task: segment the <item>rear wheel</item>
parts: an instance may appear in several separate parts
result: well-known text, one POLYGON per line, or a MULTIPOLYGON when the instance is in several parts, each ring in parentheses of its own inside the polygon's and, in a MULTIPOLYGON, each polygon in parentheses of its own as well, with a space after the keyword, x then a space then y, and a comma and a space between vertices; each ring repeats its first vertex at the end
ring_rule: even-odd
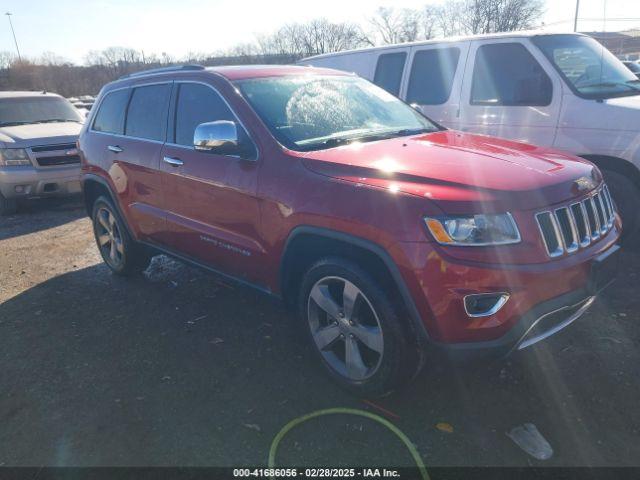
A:
POLYGON ((102 196, 94 202, 92 218, 95 238, 99 250, 103 259, 109 268, 116 274, 125 276, 140 272, 147 268, 151 257, 143 246, 136 243, 129 234, 122 219, 110 200, 102 196))
POLYGON ((638 207, 640 204, 640 189, 627 177, 617 172, 609 170, 603 170, 603 174, 619 213, 621 217, 623 226, 622 241, 625 246, 639 246, 640 242, 640 210, 638 207))
POLYGON ((413 357, 398 313, 393 304, 370 275, 353 263, 339 258, 326 258, 313 265, 304 276, 299 302, 300 315, 305 325, 311 345, 330 376, 343 387, 359 395, 379 396, 390 393, 408 381, 416 371, 416 365, 411 364, 413 357))
POLYGON ((16 212, 17 208, 17 203, 15 199, 8 199, 1 194, 0 195, 0 216, 10 215, 16 212))

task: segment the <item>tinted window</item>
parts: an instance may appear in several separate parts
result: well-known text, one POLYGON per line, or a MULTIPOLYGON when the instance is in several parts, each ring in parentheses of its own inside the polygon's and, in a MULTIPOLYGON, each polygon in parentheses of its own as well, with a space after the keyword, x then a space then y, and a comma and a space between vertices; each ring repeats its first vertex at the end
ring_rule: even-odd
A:
POLYGON ((166 84, 140 87, 134 89, 127 113, 125 135, 136 137, 160 141, 164 140, 164 134, 166 126, 168 104, 170 93, 170 85, 166 84))
POLYGON ((399 92, 406 56, 406 52, 400 52, 396 53, 384 54, 379 56, 374 77, 374 83, 391 93, 397 96, 399 92))
POLYGON ((116 134, 122 134, 124 129, 124 115, 130 92, 127 88, 109 93, 104 98, 101 103, 92 128, 97 131, 116 134))
POLYGON ((445 103, 449 99, 460 54, 460 50, 456 48, 443 48, 418 51, 414 56, 407 94, 407 102, 422 105, 436 105, 445 103))
POLYGON ((550 104, 552 97, 552 86, 551 81, 537 61, 523 45, 518 43, 502 43, 482 46, 477 51, 473 75, 471 98, 471 103, 479 105, 528 106, 544 106, 550 104))
POLYGON ((193 146, 194 132, 198 124, 220 120, 236 121, 234 115, 221 97, 211 88, 205 85, 184 83, 180 85, 179 90, 176 111, 175 143, 180 145, 193 146))

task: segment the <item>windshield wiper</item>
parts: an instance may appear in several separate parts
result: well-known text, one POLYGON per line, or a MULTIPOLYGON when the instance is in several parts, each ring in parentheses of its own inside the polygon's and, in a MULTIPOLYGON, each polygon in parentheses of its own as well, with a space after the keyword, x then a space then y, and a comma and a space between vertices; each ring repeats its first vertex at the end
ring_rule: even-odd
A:
POLYGON ((306 149, 310 150, 326 148, 331 148, 359 141, 372 141, 381 140, 404 136, 414 135, 422 133, 432 132, 432 129, 422 128, 418 128, 410 129, 406 128, 392 131, 366 133, 358 135, 343 137, 330 137, 316 143, 305 145, 306 149))
POLYGON ((0 127, 4 127, 15 126, 30 124, 32 122, 20 121, 15 121, 13 122, 2 122, 0 123, 0 127))
POLYGON ((350 143, 358 139, 358 137, 332 137, 317 143, 310 146, 315 147, 323 147, 330 148, 350 143))
POLYGON ((51 119, 39 120, 32 123, 55 123, 70 122, 83 123, 78 120, 68 119, 63 119, 53 118, 55 119, 51 119))

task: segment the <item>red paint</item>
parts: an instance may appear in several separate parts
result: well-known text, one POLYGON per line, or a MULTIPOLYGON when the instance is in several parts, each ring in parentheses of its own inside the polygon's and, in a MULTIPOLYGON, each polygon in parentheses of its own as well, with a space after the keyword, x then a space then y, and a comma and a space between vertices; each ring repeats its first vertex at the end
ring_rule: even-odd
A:
POLYGON ((135 237, 171 249, 230 274, 241 277, 280 295, 280 269, 287 239, 295 227, 303 225, 327 228, 367 240, 386 250, 398 268, 431 338, 441 342, 470 342, 494 339, 504 335, 526 311, 539 303, 586 285, 592 259, 617 241, 620 229, 619 219, 608 235, 577 253, 553 261, 546 255, 533 213, 578 197, 572 186, 575 179, 593 174, 598 184, 602 178, 594 165, 564 153, 489 137, 447 131, 303 153, 288 151, 278 144, 232 84, 232 80, 280 75, 341 75, 337 72, 304 67, 236 67, 156 75, 126 80, 106 87, 101 95, 113 88, 151 82, 188 80, 206 83, 220 91, 247 129, 260 151, 256 163, 202 153, 189 149, 94 133, 86 125, 79 141, 84 172, 100 175, 111 187, 135 237), (515 245, 488 248, 441 247, 429 236, 422 220, 426 215, 496 212, 511 211, 518 225, 523 242, 515 245), (463 311, 462 298, 465 294, 507 290, 513 295, 504 308, 492 317, 471 320, 463 311), (163 155, 180 157, 186 164, 176 169, 160 161, 163 155), (116 143, 128 153, 111 155, 105 147, 116 143))

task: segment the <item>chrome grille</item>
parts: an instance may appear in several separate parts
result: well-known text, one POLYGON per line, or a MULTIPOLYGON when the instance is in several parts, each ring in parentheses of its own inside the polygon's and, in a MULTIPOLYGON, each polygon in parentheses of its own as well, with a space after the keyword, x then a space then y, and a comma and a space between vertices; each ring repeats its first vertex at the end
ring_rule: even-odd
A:
POLYGON ((553 210, 538 212, 535 217, 547 252, 550 257, 557 257, 567 253, 571 253, 588 245, 607 233, 613 225, 615 218, 615 209, 607 186, 604 185, 582 201, 557 208, 553 210))
POLYGON ((80 158, 77 151, 76 145, 73 143, 64 143, 66 144, 44 145, 31 147, 31 151, 39 167, 49 167, 76 164, 80 164, 80 158))

